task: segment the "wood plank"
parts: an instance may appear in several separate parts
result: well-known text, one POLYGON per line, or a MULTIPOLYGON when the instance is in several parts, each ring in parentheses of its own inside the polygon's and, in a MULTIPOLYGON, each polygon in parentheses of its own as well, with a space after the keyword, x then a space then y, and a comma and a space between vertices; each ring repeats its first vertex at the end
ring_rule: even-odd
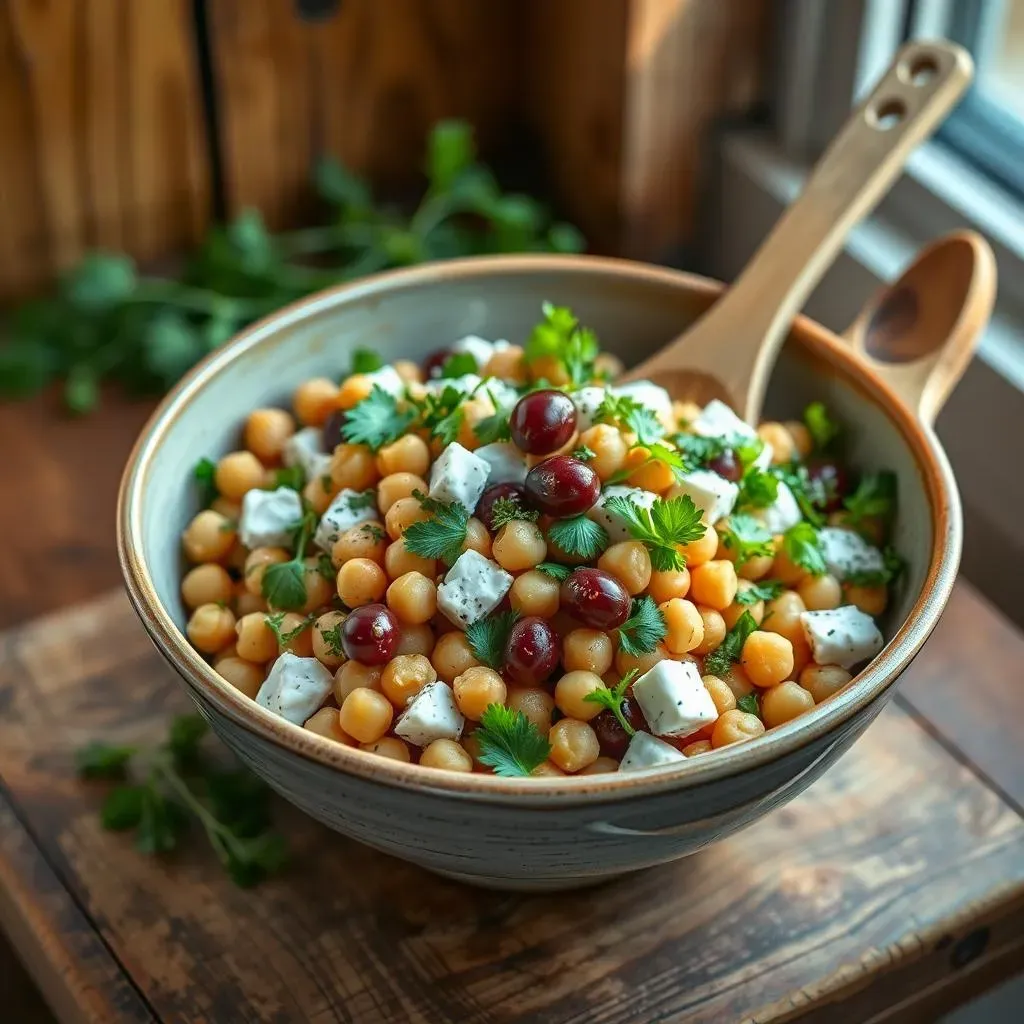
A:
POLYGON ((247 894, 231 887, 198 842, 168 862, 142 859, 124 837, 102 833, 94 816, 102 790, 74 781, 70 753, 92 735, 132 741, 159 735, 171 709, 185 707, 184 697, 118 594, 35 623, 5 636, 0 656, 0 776, 41 852, 160 1019, 231 1022, 312 1019, 366 1022, 596 1022, 757 1020, 865 1021, 918 992, 943 987, 949 1004, 973 992, 970 964, 1011 963, 1024 928, 1024 824, 1019 815, 898 707, 886 710, 857 745, 806 794, 745 832, 685 861, 589 892, 535 898, 473 891, 357 846, 283 807, 279 823, 293 838, 296 866, 285 876, 247 894))

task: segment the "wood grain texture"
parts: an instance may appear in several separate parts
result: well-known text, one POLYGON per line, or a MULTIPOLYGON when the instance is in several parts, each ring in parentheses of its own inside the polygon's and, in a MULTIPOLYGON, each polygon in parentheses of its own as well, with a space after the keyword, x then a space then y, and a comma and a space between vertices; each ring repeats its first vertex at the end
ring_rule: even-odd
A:
MULTIPOLYGON (((294 839, 294 869, 250 894, 232 888, 199 841, 164 863, 141 858, 124 837, 102 833, 94 816, 103 788, 77 784, 72 775, 72 749, 95 735, 128 742, 155 738, 185 699, 119 594, 8 633, 0 653, 0 778, 47 865, 90 915, 100 936, 159 1020, 239 1021, 505 1022, 780 1021, 862 1022, 888 1013, 894 1005, 942 989, 947 1008, 974 991, 974 974, 993 962, 1013 966, 1024 928, 1024 821, 1004 800, 898 707, 887 709, 852 751, 805 794, 745 832, 684 861, 603 887, 553 898, 476 892, 362 848, 283 807, 279 823, 294 839)), ((908 675, 943 659, 968 622, 947 617, 948 641, 926 649, 908 675)), ((974 671, 994 671, 996 654, 977 653, 974 671)))
POLYGON ((4 141, 4 159, 0 171, 0 203, 4 211, 4 229, 0 234, 0 299, 36 288, 70 265, 88 248, 125 248, 141 259, 153 258, 197 239, 208 215, 210 182, 202 138, 203 122, 190 0, 169 0, 145 6, 129 0, 79 0, 60 2, 11 0, 0 6, 0 134, 4 141))

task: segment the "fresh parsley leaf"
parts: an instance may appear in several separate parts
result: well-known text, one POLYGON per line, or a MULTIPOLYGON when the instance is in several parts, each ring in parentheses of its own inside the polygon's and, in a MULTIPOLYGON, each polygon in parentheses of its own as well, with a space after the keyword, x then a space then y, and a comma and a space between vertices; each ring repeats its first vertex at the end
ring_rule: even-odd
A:
POLYGON ((779 480, 776 476, 752 466, 742 477, 736 503, 737 509, 752 508, 760 509, 769 507, 777 500, 779 480))
POLYGON ((509 441, 511 436, 509 419, 511 410, 500 406, 492 397, 492 402, 497 412, 483 418, 472 427, 474 432, 483 445, 504 441, 509 441))
POLYGON ((824 404, 818 400, 809 404, 804 411, 803 420, 809 431, 816 451, 821 452, 826 451, 841 433, 840 427, 831 417, 824 404))
POLYGON ((754 715, 759 718, 761 717, 759 702, 757 693, 753 691, 737 699, 737 709, 745 713, 754 715))
POLYGON ((619 647, 626 655, 637 656, 653 652, 661 641, 667 636, 667 627, 663 614, 651 597, 645 596, 633 601, 630 616, 619 629, 619 647))
POLYGON ((702 538, 707 528, 701 521, 701 510, 697 509, 689 495, 681 495, 671 499, 656 499, 650 509, 639 506, 626 496, 612 496, 605 504, 605 508, 621 517, 625 522, 632 537, 643 542, 649 551, 653 568, 660 571, 685 569, 685 558, 677 548, 702 538))
POLYGON ((904 559, 891 547, 887 547, 883 552, 884 566, 879 570, 866 570, 850 572, 845 575, 843 582, 850 585, 871 587, 891 585, 905 570, 906 566, 904 559))
POLYGON ((216 464, 211 460, 204 457, 197 462, 193 470, 193 475, 199 489, 201 506, 208 507, 216 498, 218 493, 215 483, 216 464))
POLYGON ((295 465, 288 467, 282 467, 274 470, 273 483, 268 489, 272 490, 283 487, 301 492, 305 484, 305 473, 301 466, 295 465))
POLYGON ((735 564, 738 569, 755 557, 769 556, 774 554, 773 538, 771 533, 760 521, 745 513, 736 513, 720 524, 719 530, 724 546, 735 553, 735 564))
POLYGON ((571 558, 581 558, 589 561, 594 559, 605 550, 609 542, 608 535, 604 527, 584 515, 558 520, 552 523, 548 530, 548 539, 561 551, 571 558))
POLYGON ((137 748, 124 745, 114 745, 96 741, 76 751, 75 760, 77 774, 84 779, 121 779, 125 777, 128 765, 137 748))
POLYGON ((527 777, 549 758, 551 748, 547 739, 523 713, 498 704, 491 704, 481 718, 479 727, 473 734, 478 741, 480 752, 479 761, 494 769, 495 774, 504 777, 527 777))
POLYGON ((789 487, 804 517, 815 528, 823 526, 825 521, 823 511, 828 502, 828 496, 820 479, 812 479, 804 465, 794 462, 789 464, 772 466, 770 472, 789 487))
POLYGON ((693 469, 704 468, 727 452, 731 452, 739 463, 743 473, 747 471, 761 453, 764 446, 760 438, 737 435, 708 437, 682 432, 671 435, 670 439, 683 458, 688 471, 693 469))
POLYGON ((764 449, 764 443, 758 436, 750 437, 738 436, 732 439, 731 447, 740 463, 745 474, 751 468, 764 449))
POLYGON ((570 453, 572 457, 580 461, 587 462, 591 461, 596 458, 596 453, 588 447, 584 445, 577 448, 570 453))
POLYGON ((632 451, 646 452, 646 456, 643 463, 619 470, 608 479, 608 484, 615 484, 627 479, 638 470, 653 463, 659 463, 668 467, 677 481, 683 477, 688 467, 682 455, 677 451, 659 442, 654 442, 647 446, 636 445, 632 451))
POLYGON ((471 374, 476 374, 479 370, 475 357, 467 352, 453 353, 444 363, 441 370, 440 378, 456 378, 471 374))
POLYGON ((100 809, 101 826, 108 831, 124 831, 138 826, 141 821, 146 790, 143 786, 133 785, 123 785, 115 788, 107 795, 100 809))
POLYGON ((827 568, 816 529, 808 522, 801 522, 790 528, 783 536, 783 550, 792 562, 802 568, 811 575, 820 576, 827 573, 827 568))
POLYGON ((897 476, 888 470, 876 473, 869 473, 862 476, 855 491, 844 500, 844 505, 847 511, 847 522, 851 527, 855 528, 869 518, 889 519, 895 511, 897 488, 897 476))
POLYGON ((377 495, 375 490, 371 488, 368 490, 351 494, 346 497, 344 504, 347 509, 351 512, 355 512, 362 511, 376 507, 377 501, 377 495))
POLYGON ((525 358, 528 363, 544 357, 553 357, 559 361, 565 370, 571 385, 580 387, 592 380, 594 375, 594 361, 598 353, 598 342, 593 332, 580 326, 578 320, 569 308, 556 306, 546 301, 542 305, 543 319, 533 328, 525 347, 525 358))
POLYGON ((417 416, 414 409, 400 405, 395 397, 374 384, 369 395, 349 410, 341 428, 342 435, 347 443, 364 444, 374 451, 392 443, 405 434, 417 416))
POLYGON ((345 655, 342 639, 344 620, 337 623, 334 627, 324 628, 320 628, 320 636, 329 649, 330 653, 336 657, 341 657, 345 655))
POLYGON ((628 736, 635 736, 635 730, 623 713, 622 706, 628 687, 639 673, 639 669, 631 669, 613 689, 601 688, 591 692, 584 697, 584 701, 598 704, 611 711, 628 736))
POLYGON ((607 422, 636 434, 638 444, 648 448, 657 442, 665 433, 655 412, 629 396, 617 395, 607 391, 594 416, 594 422, 607 422))
POLYGON ((361 374, 368 374, 382 368, 384 364, 382 357, 375 350, 363 348, 357 348, 353 351, 350 370, 350 375, 361 374))
POLYGON ((305 581, 305 566, 303 559, 307 543, 315 525, 315 517, 308 511, 294 526, 292 532, 295 538, 295 553, 292 559, 286 562, 270 564, 265 570, 261 580, 261 593, 271 608, 277 610, 300 610, 307 600, 307 593, 305 581))
POLYGON ((502 527, 515 520, 521 520, 535 523, 539 517, 539 512, 524 508, 516 497, 498 499, 492 507, 491 516, 494 532, 496 532, 502 527))
POLYGON ((780 595, 785 588, 783 584, 777 581, 766 580, 755 583, 751 586, 737 592, 735 603, 742 606, 747 606, 755 604, 760 601, 771 601, 780 595))
POLYGON ((504 662, 506 644, 512 629, 520 615, 515 610, 493 614, 470 625, 466 631, 466 638, 476 658, 493 669, 500 669, 504 662))
POLYGON ((727 633, 720 646, 705 657, 705 673, 718 676, 726 674, 730 669, 732 664, 740 659, 744 645, 748 636, 757 629, 757 623, 749 611, 744 611, 731 629, 727 633))
POLYGON ((425 558, 441 559, 449 566, 461 555, 467 534, 469 513, 459 502, 442 503, 415 493, 423 508, 432 514, 432 519, 411 524, 403 533, 406 549, 425 558))
POLYGON ((282 612, 265 615, 265 622, 274 634, 282 650, 297 637, 310 628, 316 617, 312 613, 302 620, 295 628, 282 632, 281 626, 286 613, 282 612))
POLYGON ((152 785, 143 788, 140 812, 136 835, 136 848, 141 852, 148 854, 157 854, 169 852, 176 848, 180 837, 187 827, 188 821, 187 814, 179 804, 152 785))
POLYGON ((334 584, 336 582, 337 572, 330 557, 326 554, 322 553, 317 558, 317 570, 321 577, 330 583, 334 584))
POLYGON ((568 578, 571 572, 569 567, 555 563, 545 562, 541 562, 534 568, 544 574, 561 582, 568 578))
POLYGON ((176 716, 172 721, 167 740, 167 747, 177 764, 190 767, 196 763, 200 743, 209 730, 204 718, 194 714, 176 716))
POLYGON ((456 440, 465 418, 465 412, 462 406, 465 400, 473 392, 466 392, 452 385, 446 385, 439 394, 428 393, 415 403, 418 409, 420 424, 430 432, 431 436, 440 439, 443 445, 451 444, 456 440))

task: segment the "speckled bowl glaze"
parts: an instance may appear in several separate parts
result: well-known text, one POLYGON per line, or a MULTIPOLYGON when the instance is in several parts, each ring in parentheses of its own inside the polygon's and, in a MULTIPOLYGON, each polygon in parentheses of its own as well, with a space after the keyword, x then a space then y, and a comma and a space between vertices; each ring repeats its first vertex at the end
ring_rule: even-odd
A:
POLYGON ((934 436, 834 334, 806 318, 797 320, 771 381, 767 414, 790 419, 811 399, 823 399, 849 427, 853 463, 866 468, 890 467, 898 473, 900 508, 895 543, 910 563, 884 625, 889 641, 880 656, 842 692, 799 719, 749 744, 730 747, 672 767, 623 774, 520 780, 419 768, 333 743, 270 714, 239 693, 208 666, 183 636, 185 613, 179 595, 181 531, 196 510, 190 472, 198 458, 232 450, 245 414, 261 405, 285 403, 297 383, 315 374, 338 378, 354 347, 372 347, 387 360, 417 357, 466 333, 521 340, 535 321, 543 299, 569 305, 630 366, 675 336, 714 301, 722 285, 688 274, 625 261, 584 257, 526 256, 466 259, 388 273, 312 297, 259 323, 207 358, 164 401, 141 434, 124 475, 118 513, 119 550, 129 595, 146 628, 214 730, 245 763, 287 799, 330 827, 381 851, 477 885, 534 891, 578 886, 685 856, 745 826, 808 787, 853 742, 885 705, 894 683, 932 631, 951 591, 961 551, 961 506, 947 461, 934 436))

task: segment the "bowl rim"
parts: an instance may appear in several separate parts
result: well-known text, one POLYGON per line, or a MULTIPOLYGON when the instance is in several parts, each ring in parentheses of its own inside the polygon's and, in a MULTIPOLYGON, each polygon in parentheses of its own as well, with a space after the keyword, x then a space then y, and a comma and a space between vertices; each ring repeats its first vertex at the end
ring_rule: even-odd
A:
POLYGON ((749 771, 785 757, 825 737, 883 695, 913 659, 933 629, 949 597, 958 567, 963 534, 959 496, 949 463, 931 428, 917 419, 885 382, 828 329, 802 314, 794 322, 791 335, 817 360, 838 367, 846 381, 881 410, 908 444, 931 510, 933 542, 927 574, 912 609, 878 656, 839 693, 796 720, 773 729, 753 743, 732 745, 705 757, 636 772, 520 779, 433 769, 375 756, 317 735, 264 709, 220 677, 190 644, 160 600, 142 550, 142 512, 147 479, 155 455, 169 429, 208 382, 282 330, 340 305, 453 280, 507 278, 542 273, 606 276, 671 288, 714 299, 726 286, 708 278, 677 270, 614 257, 547 254, 469 257, 383 272, 306 297, 253 324, 197 364, 162 400, 141 431, 124 469, 117 501, 117 549, 128 595, 147 632, 205 710, 209 704, 239 727, 296 756, 368 781, 413 792, 442 794, 450 798, 558 809, 576 804, 619 801, 643 794, 685 789, 749 771))

